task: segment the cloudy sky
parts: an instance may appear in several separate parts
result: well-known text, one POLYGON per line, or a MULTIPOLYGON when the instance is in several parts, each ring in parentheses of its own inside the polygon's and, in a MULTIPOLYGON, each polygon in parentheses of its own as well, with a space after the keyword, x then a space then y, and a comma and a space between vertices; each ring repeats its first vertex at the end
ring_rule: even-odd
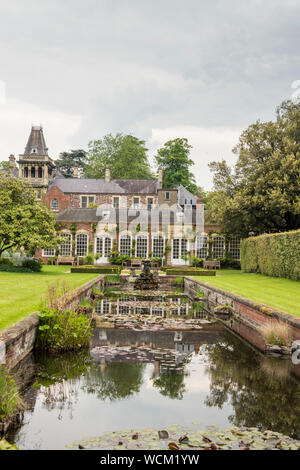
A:
POLYGON ((276 105, 300 91, 300 14, 300 0, 151 0, 53 0, 46 2, 42 0, 0 0, 0 160, 6 160, 10 153, 22 154, 32 124, 42 124, 51 156, 56 159, 61 151, 77 148, 86 148, 89 140, 100 138, 107 132, 131 133, 146 140, 151 154, 171 137, 187 137, 193 146, 194 171, 199 185, 211 189, 211 175, 207 167, 208 161, 224 159, 235 162, 231 150, 242 130, 259 118, 263 120, 273 119, 276 105))

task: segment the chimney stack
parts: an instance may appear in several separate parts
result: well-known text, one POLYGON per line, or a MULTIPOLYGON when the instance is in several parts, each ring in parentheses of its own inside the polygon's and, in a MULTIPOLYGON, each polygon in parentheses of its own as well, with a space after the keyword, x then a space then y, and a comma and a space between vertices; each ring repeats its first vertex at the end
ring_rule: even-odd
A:
POLYGON ((197 197, 196 205, 196 209, 199 210, 201 209, 203 205, 202 198, 199 194, 197 197))
POLYGON ((78 164, 75 162, 73 169, 73 178, 78 178, 78 164))
POLYGON ((13 174, 16 166, 15 162, 16 162, 15 158, 13 154, 12 153, 9 157, 9 171, 12 176, 13 174))
POLYGON ((108 165, 105 169, 105 181, 106 183, 110 182, 111 178, 110 171, 110 169, 108 165))
POLYGON ((158 170, 158 181, 160 188, 162 188, 163 178, 163 171, 161 167, 159 167, 158 170))

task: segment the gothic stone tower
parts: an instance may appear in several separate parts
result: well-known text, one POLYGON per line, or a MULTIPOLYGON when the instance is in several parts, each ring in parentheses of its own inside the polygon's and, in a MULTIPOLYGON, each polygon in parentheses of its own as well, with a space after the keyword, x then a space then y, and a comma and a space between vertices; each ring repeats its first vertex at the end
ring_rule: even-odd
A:
POLYGON ((52 159, 48 155, 48 149, 46 145, 43 133, 43 130, 41 126, 32 126, 31 132, 25 149, 24 154, 19 155, 19 177, 30 184, 34 188, 37 193, 37 198, 42 199, 46 191, 49 182, 53 177, 53 172, 55 165, 52 159))

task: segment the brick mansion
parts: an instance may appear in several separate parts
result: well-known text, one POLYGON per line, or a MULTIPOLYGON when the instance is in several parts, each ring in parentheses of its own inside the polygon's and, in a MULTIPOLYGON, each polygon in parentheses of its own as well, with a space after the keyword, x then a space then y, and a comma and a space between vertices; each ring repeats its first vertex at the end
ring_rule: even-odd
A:
POLYGON ((65 241, 57 250, 45 247, 41 248, 38 254, 46 263, 52 258, 63 257, 66 261, 93 255, 96 263, 104 264, 109 262, 108 257, 113 249, 118 251, 121 255, 134 256, 140 258, 156 257, 165 259, 165 264, 172 265, 188 264, 190 255, 205 259, 209 257, 213 259, 224 257, 226 250, 233 259, 240 260, 240 239, 227 240, 219 233, 220 227, 214 224, 205 224, 204 215, 204 207, 200 198, 192 194, 184 187, 180 185, 170 188, 163 188, 163 171, 158 169, 158 179, 111 179, 109 166, 105 171, 105 179, 89 179, 81 177, 78 167, 74 166, 72 179, 64 177, 55 166, 55 161, 49 156, 42 127, 33 125, 24 153, 16 160, 13 154, 9 158, 9 170, 10 176, 21 178, 35 190, 37 199, 54 213, 59 230, 65 241))

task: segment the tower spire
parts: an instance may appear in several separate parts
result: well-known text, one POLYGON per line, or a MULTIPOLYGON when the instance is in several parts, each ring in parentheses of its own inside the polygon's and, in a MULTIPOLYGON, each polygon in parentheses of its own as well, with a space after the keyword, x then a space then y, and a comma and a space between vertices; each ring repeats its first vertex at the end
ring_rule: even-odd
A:
POLYGON ((48 149, 46 145, 43 133, 43 129, 42 126, 32 126, 30 135, 25 148, 24 155, 29 155, 33 154, 42 155, 48 155, 48 149))

